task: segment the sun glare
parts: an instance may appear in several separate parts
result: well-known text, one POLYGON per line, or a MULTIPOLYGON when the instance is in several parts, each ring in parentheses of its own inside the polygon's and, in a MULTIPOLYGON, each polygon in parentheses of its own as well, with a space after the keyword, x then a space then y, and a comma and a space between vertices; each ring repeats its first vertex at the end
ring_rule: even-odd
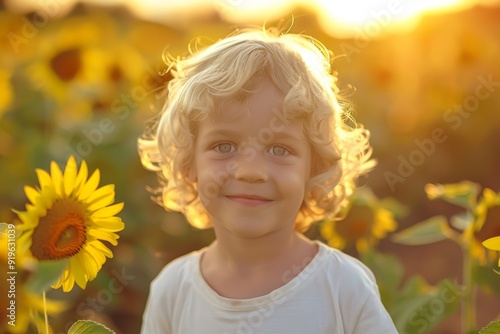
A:
POLYGON ((457 10, 471 5, 473 1, 463 0, 421 0, 417 1, 405 0, 351 0, 347 2, 341 2, 326 0, 317 0, 317 7, 319 15, 320 24, 328 33, 343 37, 351 37, 358 34, 368 35, 368 37, 374 37, 384 31, 397 29, 404 30, 413 26, 420 19, 423 14, 434 12, 441 12, 457 10))

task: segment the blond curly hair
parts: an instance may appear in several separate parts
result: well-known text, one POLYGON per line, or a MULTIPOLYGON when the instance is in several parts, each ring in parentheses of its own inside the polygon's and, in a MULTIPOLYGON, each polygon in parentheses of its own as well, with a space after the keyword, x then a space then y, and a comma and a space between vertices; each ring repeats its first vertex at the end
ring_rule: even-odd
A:
POLYGON ((138 139, 139 154, 144 167, 159 174, 160 187, 153 191, 155 199, 168 210, 182 212, 192 225, 199 228, 211 227, 210 219, 199 199, 196 185, 189 174, 192 167, 197 124, 214 110, 214 100, 233 97, 247 90, 256 77, 264 75, 271 80, 284 96, 282 115, 287 120, 304 119, 304 133, 312 148, 312 175, 307 185, 307 192, 295 223, 295 230, 304 231, 315 221, 323 219, 334 219, 347 204, 349 198, 356 186, 356 180, 374 166, 374 161, 370 159, 372 150, 369 141, 369 131, 356 124, 348 111, 340 101, 336 78, 331 69, 331 53, 324 45, 312 37, 299 34, 283 33, 274 29, 248 29, 239 31, 185 58, 164 57, 173 78, 168 84, 166 102, 158 121, 138 139))

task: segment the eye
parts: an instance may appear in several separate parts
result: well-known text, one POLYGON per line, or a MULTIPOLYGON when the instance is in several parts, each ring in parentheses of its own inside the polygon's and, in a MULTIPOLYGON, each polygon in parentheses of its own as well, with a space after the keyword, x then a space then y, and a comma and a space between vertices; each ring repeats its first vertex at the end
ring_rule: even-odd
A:
POLYGON ((278 156, 285 156, 289 154, 290 154, 289 150, 284 147, 285 146, 276 145, 274 146, 273 146, 267 151, 273 155, 278 156))
POLYGON ((214 146, 214 148, 217 152, 224 153, 230 153, 235 151, 236 149, 232 144, 228 143, 221 143, 214 146))

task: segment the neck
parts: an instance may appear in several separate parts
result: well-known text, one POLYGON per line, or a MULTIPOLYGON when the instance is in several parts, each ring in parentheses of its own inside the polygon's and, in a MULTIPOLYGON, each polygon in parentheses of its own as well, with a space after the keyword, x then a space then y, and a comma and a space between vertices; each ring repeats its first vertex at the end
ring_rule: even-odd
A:
POLYGON ((218 259, 218 262, 229 268, 246 271, 254 271, 263 270, 280 262, 284 259, 289 259, 295 262, 300 257, 314 255, 315 247, 312 247, 312 242, 300 234, 294 231, 288 231, 285 234, 283 231, 257 238, 243 238, 215 229, 217 239, 211 246, 213 256, 218 259))

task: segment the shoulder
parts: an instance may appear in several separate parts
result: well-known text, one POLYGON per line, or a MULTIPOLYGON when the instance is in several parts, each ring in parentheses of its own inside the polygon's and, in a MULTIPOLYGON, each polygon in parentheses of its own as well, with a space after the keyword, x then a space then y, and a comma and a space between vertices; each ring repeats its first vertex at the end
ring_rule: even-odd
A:
POLYGON ((319 259, 318 260, 320 272, 320 278, 336 298, 340 302, 344 302, 348 304, 354 303, 361 306, 368 298, 380 298, 379 290, 376 281, 375 276, 369 268, 359 260, 339 250, 318 242, 320 245, 319 259))
POLYGON ((165 266, 151 283, 148 300, 143 315, 143 323, 141 333, 171 333, 172 319, 174 319, 173 314, 175 310, 175 304, 178 299, 182 287, 189 283, 188 279, 193 277, 192 273, 196 267, 195 263, 200 253, 198 252, 193 252, 172 261, 165 266))
POLYGON ((184 284, 193 278, 194 272, 200 255, 200 251, 195 251, 180 257, 172 261, 165 266, 151 283, 150 296, 153 298, 159 298, 167 294, 175 294, 180 288, 184 284))
POLYGON ((332 292, 336 297, 342 315, 344 326, 349 332, 364 333, 397 333, 390 317, 381 301, 378 287, 374 275, 370 269, 359 260, 339 250, 331 248, 323 244, 319 244, 323 249, 324 266, 323 267, 324 275, 332 292))
POLYGON ((341 283, 346 280, 349 285, 355 282, 361 283, 363 282, 373 288, 376 288, 376 283, 375 278, 371 270, 359 260, 337 249, 332 248, 320 242, 317 242, 321 250, 319 254, 321 256, 320 261, 324 263, 323 266, 326 273, 333 276, 337 282, 341 283))

